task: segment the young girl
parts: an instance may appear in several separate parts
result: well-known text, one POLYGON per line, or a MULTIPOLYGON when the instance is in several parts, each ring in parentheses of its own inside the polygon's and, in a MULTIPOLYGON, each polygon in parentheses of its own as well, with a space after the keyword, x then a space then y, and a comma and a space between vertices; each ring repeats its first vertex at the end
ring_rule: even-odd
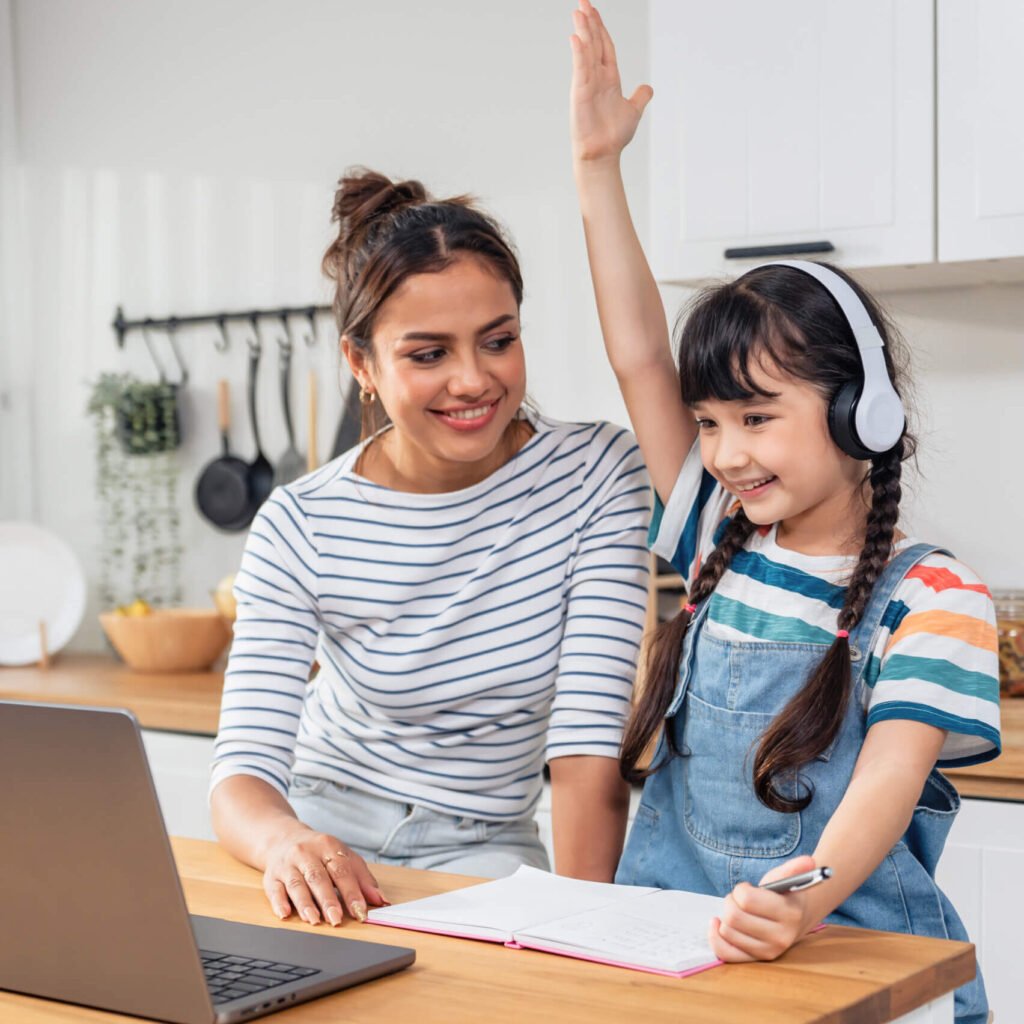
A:
MULTIPOLYGON (((678 369, 673 365, 660 298, 631 224, 618 164, 653 91, 642 85, 628 100, 622 96, 612 43, 594 8, 580 0, 573 48, 572 131, 575 172, 605 343, 657 493, 651 543, 688 581, 689 605, 653 637, 643 690, 623 739, 623 774, 647 782, 616 880, 723 895, 723 913, 709 926, 712 948, 723 961, 773 960, 821 921, 966 940, 959 916, 934 881, 934 868, 959 803, 956 791, 934 768, 987 761, 999 752, 998 681, 993 607, 984 583, 949 554, 911 540, 898 531, 901 463, 914 452, 897 395, 904 387, 887 325, 872 300, 841 271, 797 262, 765 265, 698 297, 679 335, 678 369), (783 895, 754 886, 817 867, 831 867, 831 881, 783 895), (641 755, 661 730, 661 739, 646 770, 641 755)), ((986 1020, 986 1001, 980 975, 955 993, 959 1024, 986 1020)))

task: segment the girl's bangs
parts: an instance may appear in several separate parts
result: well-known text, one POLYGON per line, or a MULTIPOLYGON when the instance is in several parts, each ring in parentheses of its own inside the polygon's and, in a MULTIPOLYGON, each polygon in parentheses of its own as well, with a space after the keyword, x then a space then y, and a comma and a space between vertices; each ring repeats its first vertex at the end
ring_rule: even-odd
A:
POLYGON ((751 294, 725 287, 699 298, 691 310, 679 335, 678 364, 683 402, 690 406, 705 400, 733 401, 775 397, 777 393, 759 386, 753 377, 755 368, 763 371, 775 368, 799 376, 799 356, 804 346, 783 318, 773 314, 771 307, 751 294))

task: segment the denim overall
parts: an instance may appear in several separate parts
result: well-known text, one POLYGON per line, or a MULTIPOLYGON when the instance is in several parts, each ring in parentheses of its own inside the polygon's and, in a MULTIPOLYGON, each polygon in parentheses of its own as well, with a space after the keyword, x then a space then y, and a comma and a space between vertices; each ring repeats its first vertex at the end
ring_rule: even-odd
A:
MULTIPOLYGON (((678 889, 723 896, 742 880, 756 885, 765 872, 799 854, 812 853, 845 792, 866 735, 864 672, 889 600, 906 573, 935 548, 920 543, 896 555, 879 576, 864 614, 849 637, 853 674, 850 701, 840 729, 831 746, 799 774, 814 787, 811 804, 798 814, 770 811, 755 797, 751 766, 757 743, 774 717, 802 686, 823 655, 824 647, 818 644, 727 641, 710 635, 704 629, 710 601, 703 601, 687 632, 680 664, 680 680, 665 720, 681 756, 672 758, 646 780, 639 809, 615 878, 618 883, 678 889)), ((962 921, 934 879, 934 870, 960 803, 956 790, 933 768, 908 828, 874 873, 826 919, 830 923, 968 941, 962 921)), ((987 1019, 987 1003, 980 973, 955 993, 956 1024, 979 1024, 987 1019)), ((664 734, 655 753, 655 765, 667 755, 664 734)), ((786 792, 786 796, 797 796, 796 782, 786 792)))

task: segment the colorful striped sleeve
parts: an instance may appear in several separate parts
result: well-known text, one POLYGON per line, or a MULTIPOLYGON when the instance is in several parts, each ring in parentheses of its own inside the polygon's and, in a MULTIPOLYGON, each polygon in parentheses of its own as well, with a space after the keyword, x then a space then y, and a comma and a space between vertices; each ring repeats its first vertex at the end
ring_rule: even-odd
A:
POLYGON ((1000 749, 998 658, 994 606, 987 587, 968 567, 945 555, 931 555, 910 571, 892 598, 900 613, 874 653, 881 663, 868 703, 868 727, 881 720, 910 719, 930 724, 947 731, 947 738, 939 757, 939 767, 954 767, 985 762, 998 756, 1000 749))
POLYGON ((715 547, 717 530, 735 499, 723 489, 704 467, 701 459, 700 446, 697 439, 688 454, 666 505, 657 496, 647 541, 653 553, 669 561, 690 587, 704 558, 715 547))

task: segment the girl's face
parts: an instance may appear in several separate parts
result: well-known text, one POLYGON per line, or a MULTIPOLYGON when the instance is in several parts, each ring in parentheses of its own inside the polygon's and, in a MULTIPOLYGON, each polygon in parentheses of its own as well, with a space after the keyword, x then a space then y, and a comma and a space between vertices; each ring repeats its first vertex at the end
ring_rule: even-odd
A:
POLYGON ((724 401, 709 398, 692 406, 698 423, 703 465, 719 483, 739 499, 748 518, 757 525, 779 524, 778 540, 807 553, 835 553, 849 545, 859 551, 859 541, 853 538, 863 523, 851 521, 851 513, 862 516, 866 508, 860 501, 865 465, 845 454, 834 444, 827 428, 827 402, 813 386, 782 373, 768 357, 759 364, 750 364, 751 378, 760 389, 774 393, 774 397, 724 401))
POLYGON ((384 435, 386 455, 407 486, 434 491, 459 489, 486 477, 510 457, 505 435, 525 395, 525 363, 520 334, 519 311, 511 285, 476 257, 461 257, 441 272, 410 275, 380 308, 375 321, 372 360, 343 340, 345 353, 361 385, 375 392, 395 427, 384 435))

